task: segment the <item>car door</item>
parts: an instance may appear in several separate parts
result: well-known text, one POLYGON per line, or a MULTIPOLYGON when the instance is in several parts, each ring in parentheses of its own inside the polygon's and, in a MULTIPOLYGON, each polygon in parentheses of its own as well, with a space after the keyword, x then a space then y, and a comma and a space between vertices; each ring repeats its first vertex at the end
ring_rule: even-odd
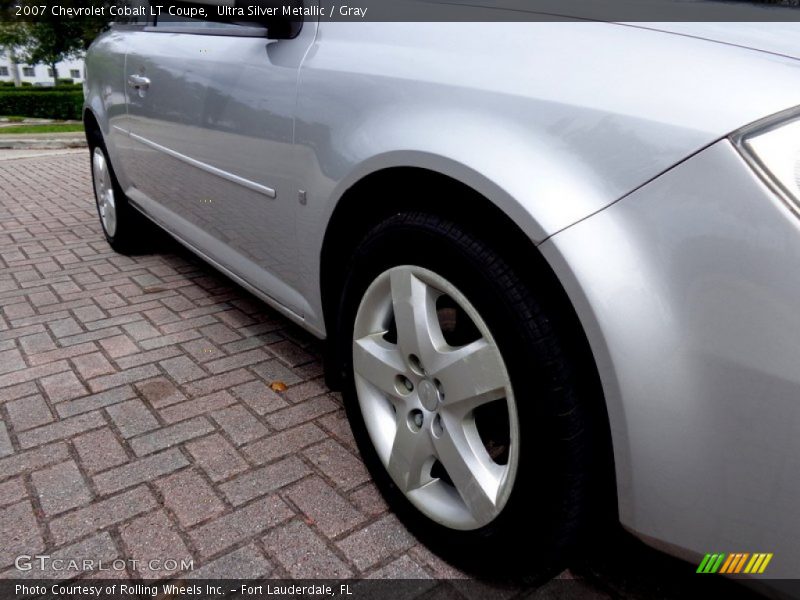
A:
POLYGON ((298 203, 300 174, 294 161, 293 131, 298 69, 316 33, 316 20, 306 21, 295 39, 268 40, 265 27, 187 20, 160 22, 130 34, 126 62, 127 100, 130 132, 129 163, 130 197, 150 216, 216 264, 302 317, 306 303, 296 289, 295 211, 298 203))

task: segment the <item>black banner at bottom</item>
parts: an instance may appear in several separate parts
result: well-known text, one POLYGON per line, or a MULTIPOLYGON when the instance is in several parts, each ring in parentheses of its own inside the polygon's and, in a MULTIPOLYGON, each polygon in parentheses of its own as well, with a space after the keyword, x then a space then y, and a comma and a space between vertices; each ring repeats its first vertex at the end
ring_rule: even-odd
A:
POLYGON ((401 579, 389 580, 274 580, 176 579, 165 581, 122 579, 90 579, 54 580, 34 579, 0 581, 0 600, 220 600, 224 599, 249 600, 511 600, 521 599, 540 600, 569 599, 595 600, 614 598, 648 599, 709 598, 723 596, 728 599, 756 599, 764 593, 772 597, 776 592, 779 597, 800 598, 800 580, 753 580, 740 585, 724 577, 676 581, 668 577, 659 583, 657 574, 653 574, 653 586, 609 586, 597 581, 578 579, 557 579, 535 585, 492 583, 474 580, 401 579))

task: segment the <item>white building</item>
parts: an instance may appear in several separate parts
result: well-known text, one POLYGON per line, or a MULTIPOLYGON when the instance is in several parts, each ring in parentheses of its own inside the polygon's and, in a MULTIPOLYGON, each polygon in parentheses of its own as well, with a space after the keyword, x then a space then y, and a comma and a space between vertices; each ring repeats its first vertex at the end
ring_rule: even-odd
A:
MULTIPOLYGON (((20 81, 43 85, 53 85, 52 69, 46 65, 31 65, 21 63, 17 65, 20 81)), ((76 83, 81 83, 85 75, 83 58, 60 61, 57 65, 58 78, 71 78, 76 83)), ((0 53, 0 81, 13 81, 13 66, 6 53, 0 53)))

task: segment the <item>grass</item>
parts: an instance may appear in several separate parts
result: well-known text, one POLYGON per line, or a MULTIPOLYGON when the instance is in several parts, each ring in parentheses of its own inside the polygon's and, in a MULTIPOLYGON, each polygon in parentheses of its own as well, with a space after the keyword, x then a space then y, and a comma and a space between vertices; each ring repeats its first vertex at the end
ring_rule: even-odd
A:
POLYGON ((0 135, 15 134, 57 133, 80 132, 85 130, 82 124, 57 124, 29 125, 17 125, 4 127, 0 127, 0 135))

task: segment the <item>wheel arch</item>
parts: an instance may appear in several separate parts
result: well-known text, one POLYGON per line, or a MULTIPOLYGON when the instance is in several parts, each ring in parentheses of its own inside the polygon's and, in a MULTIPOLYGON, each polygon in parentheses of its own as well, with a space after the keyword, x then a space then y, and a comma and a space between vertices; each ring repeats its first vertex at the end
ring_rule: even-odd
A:
POLYGON ((560 325, 568 338, 568 345, 577 360, 587 386, 591 387, 591 397, 598 399, 593 407, 602 431, 600 441, 603 457, 601 478, 605 501, 601 503, 605 517, 617 518, 617 487, 608 411, 598 371, 588 340, 572 302, 556 274, 529 235, 503 210, 478 190, 448 175, 426 168, 402 166, 384 168, 367 174, 346 189, 333 210, 324 235, 320 259, 320 287, 323 315, 328 336, 326 346, 325 369, 326 380, 331 389, 340 389, 342 380, 342 360, 336 353, 336 320, 349 261, 358 244, 372 227, 394 214, 409 211, 425 211, 454 220, 502 248, 506 257, 546 291, 547 302, 559 315, 560 325), (370 201, 380 196, 381 202, 370 201))
POLYGON ((83 120, 87 144, 91 147, 102 141, 103 137, 99 121, 93 111, 90 107, 86 107, 83 112, 83 120))

